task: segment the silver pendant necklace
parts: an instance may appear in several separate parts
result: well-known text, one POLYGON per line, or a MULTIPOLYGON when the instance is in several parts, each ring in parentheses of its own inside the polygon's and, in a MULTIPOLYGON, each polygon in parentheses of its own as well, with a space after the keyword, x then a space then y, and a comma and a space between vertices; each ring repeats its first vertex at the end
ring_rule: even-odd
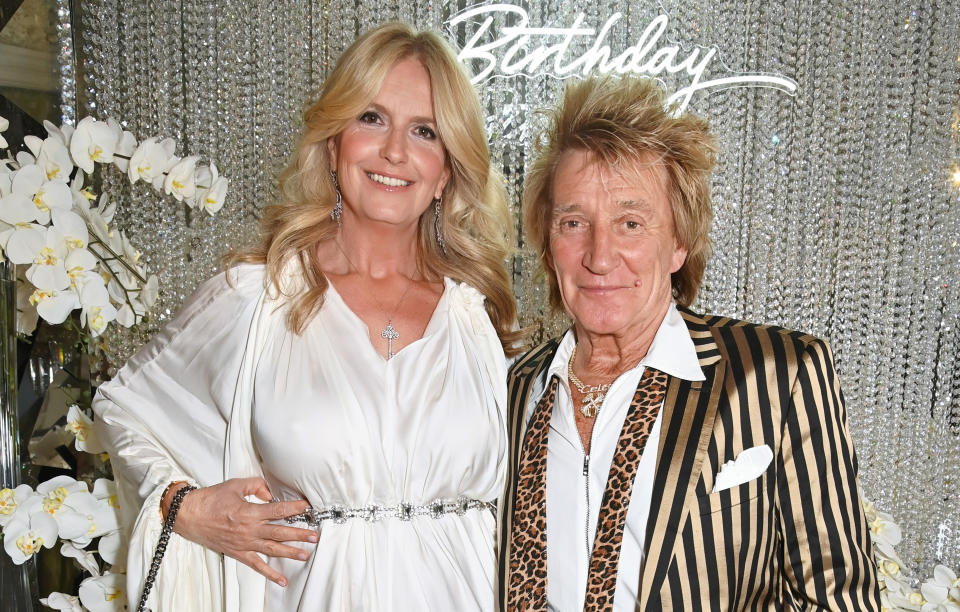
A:
MULTIPOLYGON (((387 341, 387 354, 386 359, 388 360, 395 356, 393 349, 393 342, 399 339, 400 335, 396 329, 392 324, 392 318, 396 315, 408 293, 415 283, 413 280, 407 279, 409 283, 394 307, 392 311, 387 310, 376 296, 376 292, 371 292, 370 295, 374 300, 381 312, 388 315, 386 325, 379 335, 387 341)), ((336 242, 338 248, 347 260, 353 271, 359 274, 358 270, 338 240, 336 242)))

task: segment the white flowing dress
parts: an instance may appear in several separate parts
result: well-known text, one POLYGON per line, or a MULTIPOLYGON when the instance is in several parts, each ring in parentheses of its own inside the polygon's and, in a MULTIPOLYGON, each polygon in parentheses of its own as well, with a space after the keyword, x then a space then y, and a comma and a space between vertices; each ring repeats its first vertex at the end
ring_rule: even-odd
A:
MULTIPOLYGON (((232 288, 221 275, 204 284, 171 324, 102 388, 94 405, 117 472, 122 504, 135 519, 127 576, 131 605, 135 605, 160 527, 157 503, 166 484, 181 477, 205 486, 237 476, 263 476, 279 499, 307 499, 314 507, 421 504, 464 497, 493 503, 502 489, 505 467, 505 360, 479 291, 449 280, 423 336, 386 361, 370 343, 367 328, 331 287, 322 308, 301 336, 286 330, 284 312, 264 291, 262 266, 235 268, 232 288)), ((172 539, 151 599, 154 611, 231 610, 254 611, 333 610, 491 610, 493 603, 495 517, 488 509, 433 518, 327 521, 320 527, 318 544, 296 544, 311 553, 307 562, 271 558, 269 562, 290 579, 286 589, 268 582, 248 568, 176 536, 172 539)))

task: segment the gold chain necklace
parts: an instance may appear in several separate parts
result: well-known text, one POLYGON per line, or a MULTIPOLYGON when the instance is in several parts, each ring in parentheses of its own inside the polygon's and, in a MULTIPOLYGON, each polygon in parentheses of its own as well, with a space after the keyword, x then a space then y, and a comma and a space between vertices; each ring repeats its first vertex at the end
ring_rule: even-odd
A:
POLYGON ((576 344, 569 358, 567 371, 568 378, 582 395, 580 411, 585 417, 590 418, 596 417, 608 391, 613 382, 600 385, 587 385, 580 380, 574 372, 573 365, 577 349, 576 344))
MULTIPOLYGON (((392 346, 394 340, 398 340, 400 336, 398 332, 392 325, 392 318, 399 310, 401 305, 412 287, 416 282, 409 279, 409 284, 402 294, 392 311, 388 311, 377 297, 375 292, 370 292, 370 296, 373 298, 381 312, 387 315, 387 322, 385 327, 380 333, 381 337, 387 340, 387 360, 391 359, 394 355, 392 346)), ((355 266, 343 247, 340 245, 339 240, 336 240, 337 247, 347 260, 353 270, 359 274, 359 269, 355 266)))

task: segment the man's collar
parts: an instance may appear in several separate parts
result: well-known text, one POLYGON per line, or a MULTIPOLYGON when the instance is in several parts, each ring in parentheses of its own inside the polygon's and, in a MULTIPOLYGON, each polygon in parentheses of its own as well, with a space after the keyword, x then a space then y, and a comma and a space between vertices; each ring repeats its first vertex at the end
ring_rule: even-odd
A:
MULTIPOLYGON (((635 367, 644 366, 652 367, 674 377, 690 381, 700 381, 706 379, 701 367, 713 362, 717 359, 705 363, 686 320, 672 301, 664 318, 661 322, 654 339, 647 353, 635 367)), ((566 368, 575 343, 574 334, 572 328, 565 333, 549 366, 547 379, 555 374, 562 380, 566 379, 566 368)), ((711 338, 708 328, 703 323, 703 328, 711 338)), ((717 348, 714 342, 713 349, 717 348)))

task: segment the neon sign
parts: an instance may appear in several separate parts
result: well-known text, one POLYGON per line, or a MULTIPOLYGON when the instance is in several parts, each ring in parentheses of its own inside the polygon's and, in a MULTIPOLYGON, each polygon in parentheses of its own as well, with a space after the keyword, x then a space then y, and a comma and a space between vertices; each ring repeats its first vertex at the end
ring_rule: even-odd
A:
POLYGON ((484 64, 471 81, 477 83, 497 77, 548 75, 563 79, 577 74, 586 76, 594 72, 623 74, 627 72, 655 77, 665 74, 689 77, 689 81, 669 97, 668 104, 678 103, 677 112, 684 111, 695 91, 740 86, 771 87, 794 95, 798 84, 790 78, 759 73, 736 74, 703 80, 703 75, 718 51, 717 47, 695 47, 687 51, 661 41, 669 22, 669 16, 661 14, 649 23, 634 45, 615 53, 605 41, 611 29, 624 16, 618 12, 611 14, 599 30, 584 25, 585 15, 580 12, 569 27, 530 27, 528 14, 523 8, 508 4, 488 4, 469 8, 451 17, 447 23, 452 32, 459 26, 476 26, 457 56, 462 61, 478 61, 484 64), (571 43, 589 43, 593 39, 588 49, 577 57, 570 53, 571 43), (516 25, 498 27, 494 25, 497 17, 514 21, 516 25))

